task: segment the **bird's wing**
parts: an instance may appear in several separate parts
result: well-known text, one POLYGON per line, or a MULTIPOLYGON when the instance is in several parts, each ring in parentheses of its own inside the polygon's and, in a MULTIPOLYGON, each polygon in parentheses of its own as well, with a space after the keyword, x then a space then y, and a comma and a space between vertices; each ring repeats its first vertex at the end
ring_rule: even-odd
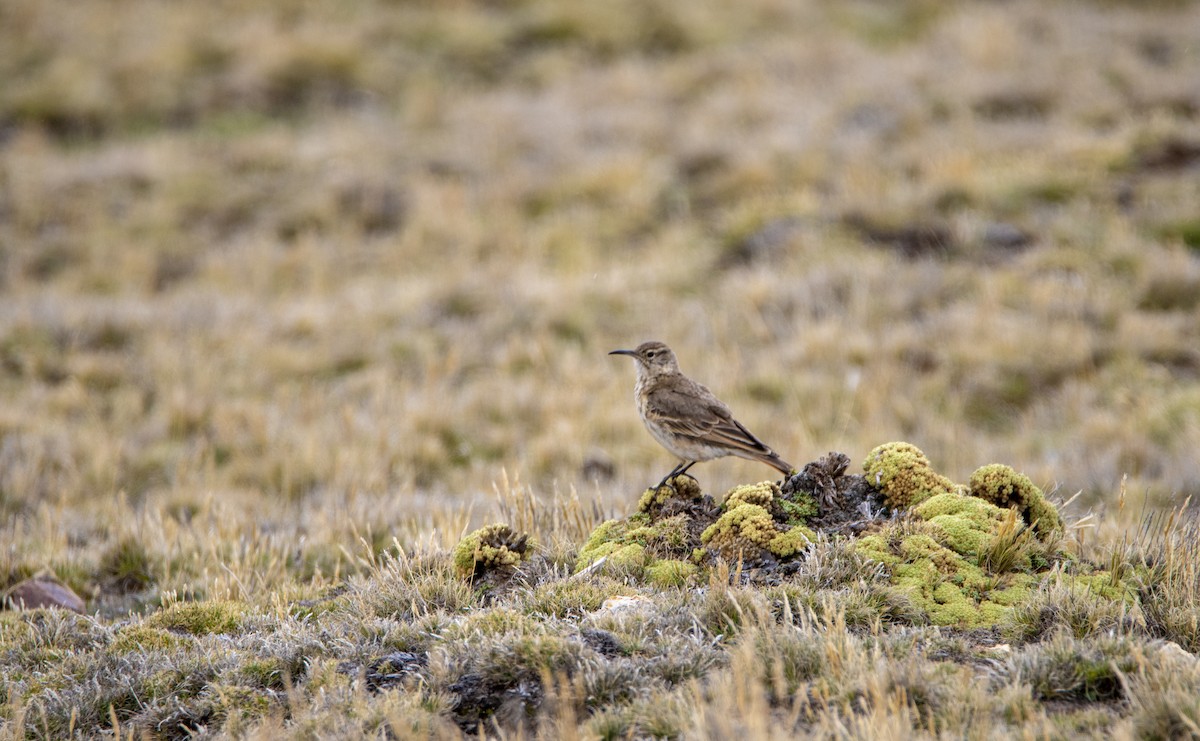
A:
POLYGON ((660 387, 648 395, 647 412, 661 424, 677 434, 686 436, 708 444, 738 449, 757 454, 773 455, 773 451, 733 417, 728 407, 704 387, 698 384, 679 390, 660 387))

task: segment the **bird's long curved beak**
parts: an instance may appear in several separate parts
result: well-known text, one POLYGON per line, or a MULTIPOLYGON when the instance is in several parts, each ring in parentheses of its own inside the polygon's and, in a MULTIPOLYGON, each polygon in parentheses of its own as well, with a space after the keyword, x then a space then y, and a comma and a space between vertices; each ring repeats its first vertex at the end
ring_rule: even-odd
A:
POLYGON ((614 350, 607 354, 612 355, 625 355, 632 356, 636 357, 636 352, 631 350, 614 350))

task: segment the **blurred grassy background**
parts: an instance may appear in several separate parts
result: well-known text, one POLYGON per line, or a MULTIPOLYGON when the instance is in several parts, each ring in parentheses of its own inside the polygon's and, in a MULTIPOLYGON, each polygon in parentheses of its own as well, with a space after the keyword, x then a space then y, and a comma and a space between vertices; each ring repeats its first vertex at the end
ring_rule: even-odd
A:
MULTIPOLYGON (((477 2, 321 1, 196 3, 6 0, 0 7, 0 508, 8 580, 49 564, 79 589, 99 588, 134 536, 153 557, 160 587, 216 597, 341 573, 356 543, 446 546, 491 506, 494 486, 569 496, 621 513, 674 463, 643 430, 632 405, 633 368, 605 352, 658 338, 675 346, 684 369, 726 399, 745 423, 797 466, 833 449, 859 460, 878 443, 905 438, 959 482, 984 462, 1002 461, 1087 506, 1111 502, 1126 475, 1130 502, 1159 508, 1200 491, 1200 5, 1187 2, 719 2, 508 0, 477 2)), ((760 465, 724 460, 695 469, 709 491, 769 475, 760 465)))

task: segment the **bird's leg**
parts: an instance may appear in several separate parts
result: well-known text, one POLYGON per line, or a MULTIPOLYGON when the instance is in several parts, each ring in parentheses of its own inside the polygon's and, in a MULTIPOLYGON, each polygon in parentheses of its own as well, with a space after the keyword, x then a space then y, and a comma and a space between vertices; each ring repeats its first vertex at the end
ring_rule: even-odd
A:
POLYGON ((677 475, 687 462, 688 461, 682 461, 672 469, 654 488, 656 490, 664 486, 672 478, 677 475))
POLYGON ((697 461, 682 461, 663 478, 655 488, 656 490, 667 484, 667 482, 676 476, 684 473, 697 461))
POLYGON ((682 463, 678 465, 661 480, 654 488, 656 490, 663 487, 676 473, 682 464, 682 463))

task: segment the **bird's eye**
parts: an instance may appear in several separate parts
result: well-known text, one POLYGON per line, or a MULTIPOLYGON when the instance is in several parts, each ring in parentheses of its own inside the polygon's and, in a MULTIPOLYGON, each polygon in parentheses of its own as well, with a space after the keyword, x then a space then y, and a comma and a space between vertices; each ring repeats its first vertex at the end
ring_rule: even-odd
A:
POLYGON ((655 357, 655 351, 649 351, 645 354, 647 358, 651 358, 655 357))

